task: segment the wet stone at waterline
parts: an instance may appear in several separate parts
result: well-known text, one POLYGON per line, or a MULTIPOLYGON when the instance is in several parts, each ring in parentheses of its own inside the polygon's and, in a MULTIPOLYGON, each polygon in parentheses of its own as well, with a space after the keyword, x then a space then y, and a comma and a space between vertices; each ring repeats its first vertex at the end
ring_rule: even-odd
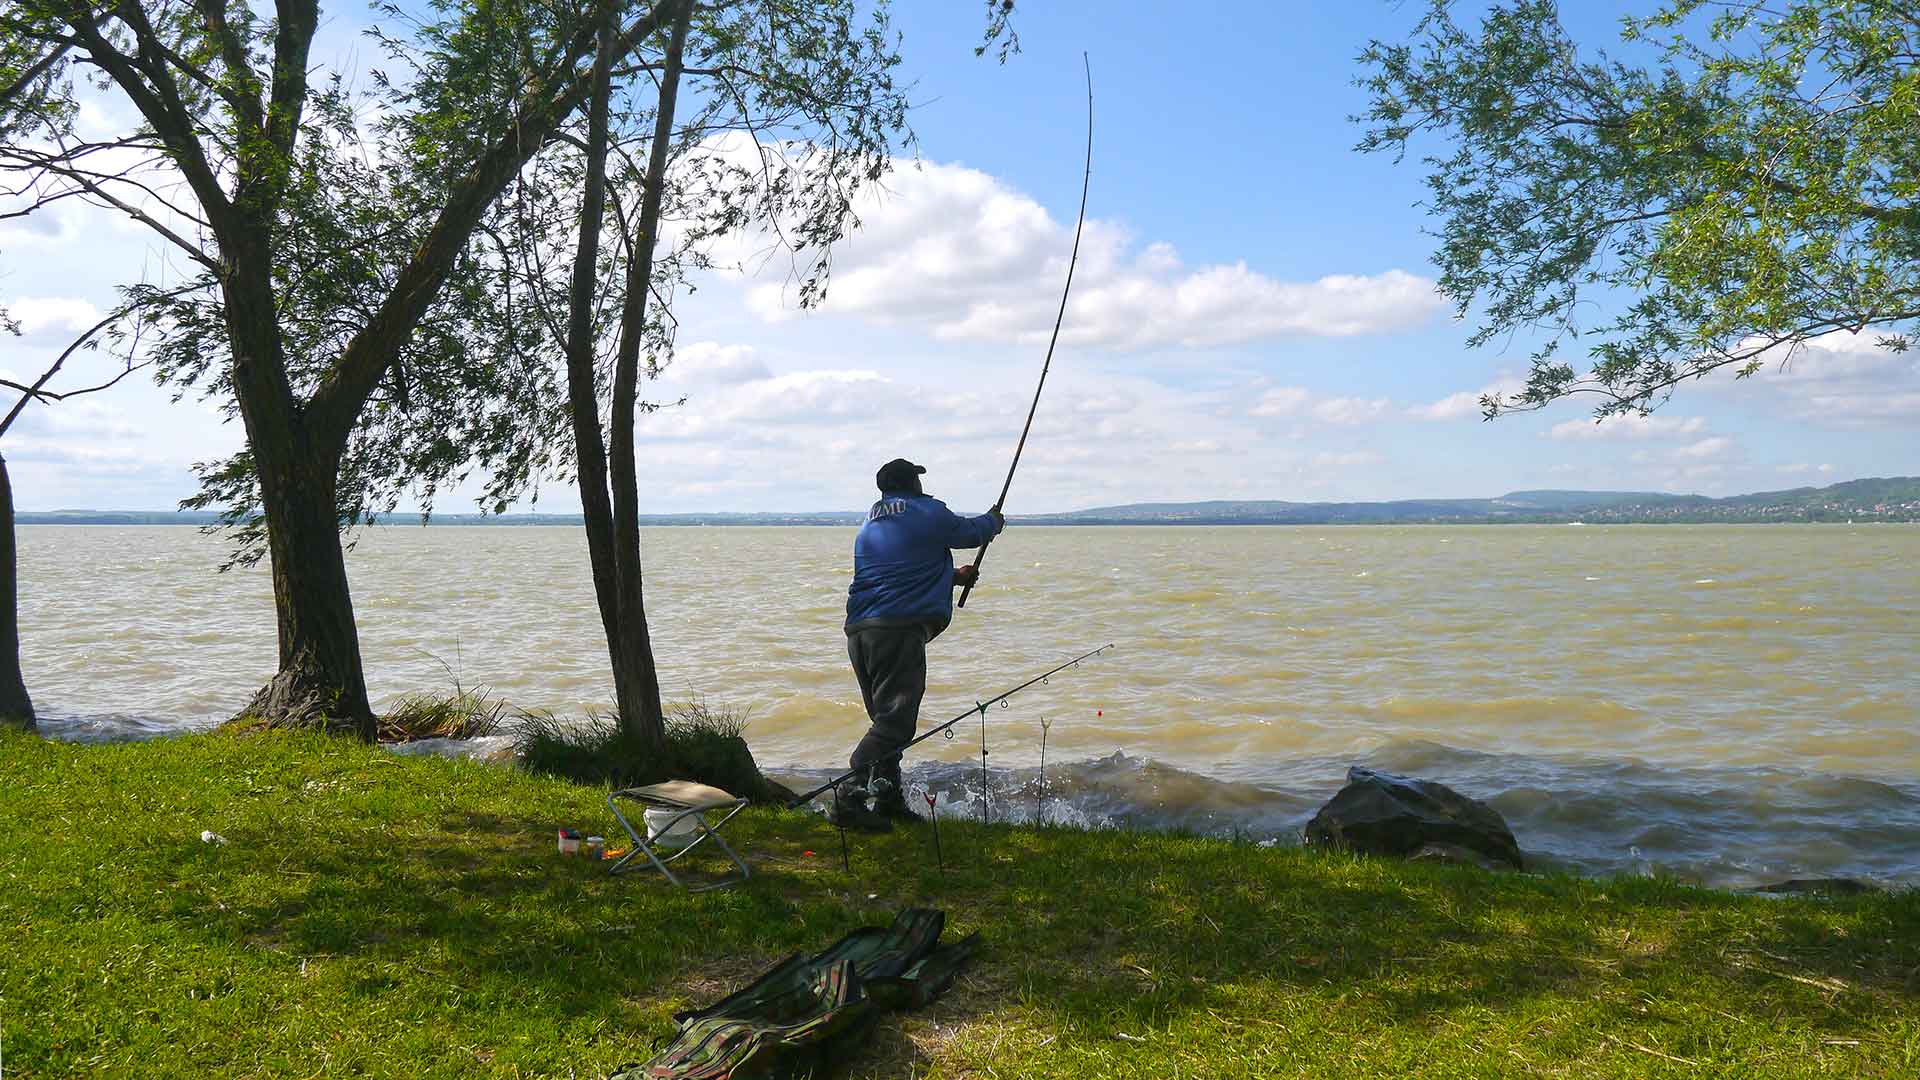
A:
POLYGON ((1348 771, 1348 784, 1308 822, 1303 835, 1309 845, 1339 848, 1366 854, 1491 863, 1519 870, 1523 864, 1518 844, 1503 818, 1492 808, 1439 783, 1356 767, 1348 771))

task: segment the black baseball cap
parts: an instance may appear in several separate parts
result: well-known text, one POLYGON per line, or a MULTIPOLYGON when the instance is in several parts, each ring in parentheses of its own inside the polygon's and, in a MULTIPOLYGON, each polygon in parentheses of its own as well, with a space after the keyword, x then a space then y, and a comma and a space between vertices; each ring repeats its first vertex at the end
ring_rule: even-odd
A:
POLYGON ((896 458, 882 466, 876 473, 876 484, 880 491, 917 491, 919 486, 918 476, 926 473, 926 468, 901 458, 896 458))

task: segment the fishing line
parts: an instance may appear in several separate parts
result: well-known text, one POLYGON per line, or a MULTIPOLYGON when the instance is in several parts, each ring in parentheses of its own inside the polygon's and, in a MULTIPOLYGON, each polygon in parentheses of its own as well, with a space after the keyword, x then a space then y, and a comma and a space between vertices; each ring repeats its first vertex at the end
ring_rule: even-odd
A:
MULTIPOLYGON (((1002 512, 1034 419, 1060 333, 1070 291, 1083 229, 1090 180, 1093 145, 1093 94, 1091 84, 1090 61, 1083 51, 1083 67, 1085 71, 1087 92, 1087 135, 1083 186, 1070 262, 1056 319, 1035 393, 1001 492, 990 512, 1002 512)), ((991 541, 990 537, 979 549, 972 564, 975 570, 972 580, 962 589, 955 606, 963 609, 979 577, 979 572, 991 541)))

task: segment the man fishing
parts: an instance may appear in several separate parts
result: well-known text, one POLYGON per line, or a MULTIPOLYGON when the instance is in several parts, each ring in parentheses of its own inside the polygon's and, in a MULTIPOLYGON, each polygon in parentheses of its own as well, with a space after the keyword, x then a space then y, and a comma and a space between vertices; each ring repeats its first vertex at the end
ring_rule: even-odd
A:
POLYGON ((901 750, 913 739, 926 686, 926 644, 945 630, 953 617, 952 589, 968 585, 977 577, 974 566, 954 567, 951 551, 983 546, 1004 528, 1004 517, 996 510, 974 517, 961 517, 921 490, 924 467, 896 458, 880 468, 875 477, 881 497, 872 507, 854 543, 855 573, 849 588, 845 628, 850 658, 872 726, 850 755, 854 776, 837 787, 828 817, 843 828, 887 832, 895 820, 920 821, 922 817, 907 806, 901 782, 901 750))

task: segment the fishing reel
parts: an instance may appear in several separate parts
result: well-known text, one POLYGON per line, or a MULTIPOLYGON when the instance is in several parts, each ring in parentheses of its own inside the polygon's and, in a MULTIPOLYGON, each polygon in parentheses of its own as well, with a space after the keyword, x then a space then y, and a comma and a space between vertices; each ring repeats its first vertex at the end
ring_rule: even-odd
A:
POLYGON ((900 787, 887 777, 870 773, 864 777, 857 774, 843 781, 837 788, 836 801, 844 805, 856 805, 863 809, 871 809, 899 795, 900 787))

